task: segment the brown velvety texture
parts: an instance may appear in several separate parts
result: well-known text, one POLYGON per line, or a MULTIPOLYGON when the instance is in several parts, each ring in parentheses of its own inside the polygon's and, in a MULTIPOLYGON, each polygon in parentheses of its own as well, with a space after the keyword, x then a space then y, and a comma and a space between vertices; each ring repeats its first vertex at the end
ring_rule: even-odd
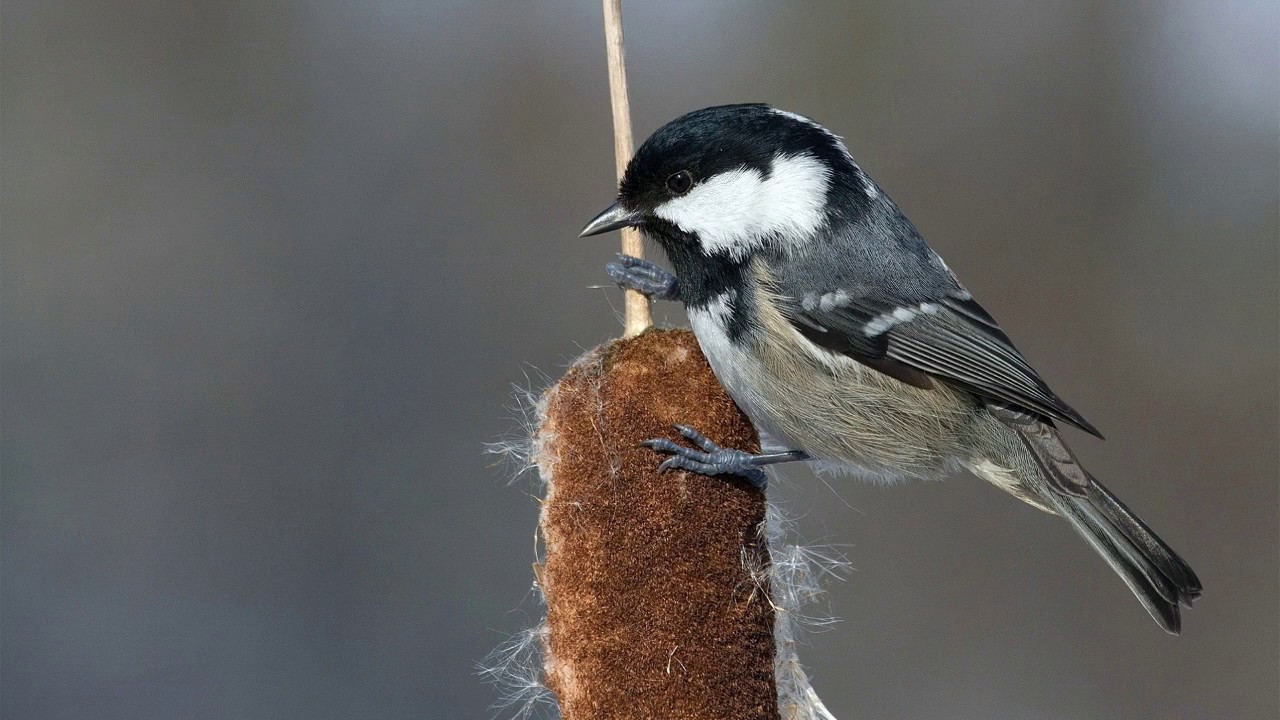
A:
POLYGON ((773 666, 773 613, 766 582, 745 567, 767 568, 767 550, 758 531, 765 518, 764 494, 735 478, 713 478, 680 471, 657 473, 662 456, 638 443, 654 436, 681 440, 671 427, 678 422, 693 426, 723 446, 758 451, 759 442, 754 429, 718 384, 690 332, 681 330, 650 330, 635 338, 613 341, 582 358, 548 394, 539 464, 551 479, 540 525, 548 547, 542 577, 548 609, 546 681, 559 699, 563 720, 778 718, 773 666))

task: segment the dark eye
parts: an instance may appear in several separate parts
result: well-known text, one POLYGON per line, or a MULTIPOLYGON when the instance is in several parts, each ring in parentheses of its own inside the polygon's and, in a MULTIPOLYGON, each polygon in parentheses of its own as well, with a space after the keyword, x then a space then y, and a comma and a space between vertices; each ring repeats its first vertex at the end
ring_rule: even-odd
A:
POLYGON ((669 176, 666 181, 666 186, 670 192, 676 195, 682 195, 689 191, 693 183, 693 179, 690 173, 686 170, 682 170, 669 176))

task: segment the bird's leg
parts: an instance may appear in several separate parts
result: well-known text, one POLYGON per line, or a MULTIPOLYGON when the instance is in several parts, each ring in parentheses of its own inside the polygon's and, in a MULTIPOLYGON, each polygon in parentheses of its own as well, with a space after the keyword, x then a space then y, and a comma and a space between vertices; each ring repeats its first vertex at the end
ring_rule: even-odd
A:
POLYGON ((811 459, 807 453, 797 450, 772 453, 751 454, 740 450, 723 448, 693 428, 683 425, 674 425, 675 429, 684 437, 699 446, 701 450, 685 447, 663 437, 647 440, 640 443, 659 452, 671 455, 659 467, 659 471, 674 468, 686 470, 705 475, 739 475, 756 487, 764 490, 768 480, 762 467, 773 464, 811 459))
POLYGON ((619 253, 617 262, 611 262, 606 265, 606 272, 616 284, 626 289, 631 289, 653 298, 677 301, 681 299, 677 278, 659 266, 649 261, 619 253))

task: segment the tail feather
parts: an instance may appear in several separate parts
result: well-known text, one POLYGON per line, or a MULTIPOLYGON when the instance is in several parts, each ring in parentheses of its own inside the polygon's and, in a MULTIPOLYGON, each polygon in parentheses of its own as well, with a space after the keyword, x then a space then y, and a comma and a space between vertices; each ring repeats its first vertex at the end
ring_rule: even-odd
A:
POLYGON ((1178 602, 1186 608, 1191 608, 1202 592, 1201 582, 1192 569, 1157 535, 1138 517, 1102 484, 1090 475, 1091 484, 1088 494, 1089 500, 1111 523, 1140 549, 1144 557, 1150 559, 1164 576, 1172 582, 1179 591, 1178 602))
POLYGON ((1190 608, 1202 593, 1202 584, 1192 569, 1140 519, 1093 476, 1084 470, 1051 424, 1033 415, 1010 408, 992 407, 993 414, 1017 433, 1034 461, 1038 472, 1029 471, 1035 478, 1023 477, 1022 487, 1066 519, 1121 577, 1156 621, 1169 633, 1177 635, 1181 629, 1180 607, 1190 608))
POLYGON ((1166 632, 1176 635, 1181 631, 1181 616, 1176 591, 1152 563, 1144 557, 1130 541, 1084 500, 1058 496, 1050 500, 1059 512, 1122 579, 1149 613, 1166 632))
POLYGON ((1047 488, 1041 495, 1103 558, 1120 576, 1151 615, 1168 632, 1177 636, 1181 628, 1180 607, 1190 608, 1202 591, 1201 583, 1192 569, 1165 543, 1099 482, 1089 475, 1090 483, 1083 497, 1061 494, 1047 488))

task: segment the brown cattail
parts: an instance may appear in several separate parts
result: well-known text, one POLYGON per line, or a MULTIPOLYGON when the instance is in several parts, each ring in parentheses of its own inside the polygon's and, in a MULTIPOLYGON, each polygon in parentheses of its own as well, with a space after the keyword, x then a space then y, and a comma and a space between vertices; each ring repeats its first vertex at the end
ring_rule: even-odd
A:
POLYGON ((673 423, 691 424, 724 446, 753 450, 759 446, 754 429, 718 384, 690 331, 651 329, 635 337, 613 341, 587 353, 527 411, 528 438, 494 448, 538 470, 544 493, 538 534, 546 546, 542 562, 535 565, 536 585, 547 605, 546 622, 501 646, 484 664, 482 671, 505 691, 501 705, 519 717, 546 701, 559 706, 563 720, 655 718, 834 720, 813 691, 795 653, 794 630, 805 618, 800 609, 820 594, 820 579, 844 569, 844 558, 828 549, 786 543, 784 521, 762 492, 739 479, 657 470, 662 457, 639 443, 646 438, 675 436, 673 423))
POLYGON ((765 517, 764 494, 741 480, 709 477, 683 472, 658 473, 659 456, 639 443, 646 438, 671 436, 674 422, 690 423, 726 447, 758 448, 755 430, 722 390, 688 331, 651 330, 636 337, 610 343, 584 356, 547 395, 538 462, 548 484, 539 525, 547 546, 542 581, 547 605, 546 682, 558 697, 564 720, 667 718, 777 719, 778 715, 774 667, 774 615, 766 579, 752 570, 769 564, 761 530, 765 517))

